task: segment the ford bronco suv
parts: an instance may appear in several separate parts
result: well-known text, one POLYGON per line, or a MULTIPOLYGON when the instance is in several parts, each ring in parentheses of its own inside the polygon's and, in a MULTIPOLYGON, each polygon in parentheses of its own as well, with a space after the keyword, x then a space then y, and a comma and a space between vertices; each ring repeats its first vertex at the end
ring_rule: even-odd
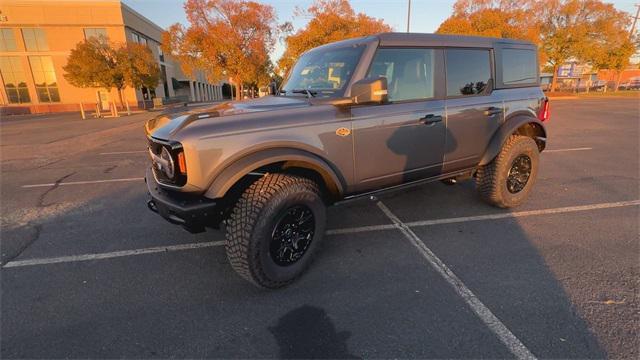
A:
POLYGON ((151 198, 146 205, 167 220, 192 232, 223 228, 226 233, 226 252, 231 265, 240 276, 261 287, 276 288, 289 284, 305 270, 320 245, 325 230, 326 206, 341 201, 418 183, 438 180, 455 181, 474 178, 481 198, 490 204, 504 208, 516 206, 525 201, 533 186, 539 168, 539 153, 546 147, 545 121, 549 120, 549 104, 540 88, 536 47, 531 43, 506 39, 403 33, 384 33, 330 44, 307 51, 299 58, 276 96, 222 104, 175 115, 163 115, 149 120, 145 125, 152 165, 147 171, 146 182, 151 198))

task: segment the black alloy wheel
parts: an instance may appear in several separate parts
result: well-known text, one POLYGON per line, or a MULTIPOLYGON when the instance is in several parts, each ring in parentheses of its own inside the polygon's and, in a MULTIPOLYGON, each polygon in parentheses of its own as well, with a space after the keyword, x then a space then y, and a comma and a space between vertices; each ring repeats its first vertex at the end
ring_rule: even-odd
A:
POLYGON ((507 179, 507 188, 509 192, 513 194, 518 193, 524 189, 528 182, 531 175, 532 165, 530 157, 526 155, 522 154, 515 158, 514 160, 508 174, 507 179))
POLYGON ((280 266, 289 266, 294 264, 301 259, 309 247, 313 239, 315 231, 315 219, 312 211, 306 205, 296 205, 285 210, 276 223, 271 236, 270 250, 270 254, 274 262, 280 266))

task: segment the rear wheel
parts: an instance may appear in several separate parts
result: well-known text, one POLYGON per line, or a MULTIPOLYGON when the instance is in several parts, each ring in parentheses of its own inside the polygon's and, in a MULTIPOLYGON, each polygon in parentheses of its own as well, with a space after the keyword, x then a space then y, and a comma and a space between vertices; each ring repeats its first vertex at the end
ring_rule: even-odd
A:
POLYGON ((488 164, 479 168, 476 175, 476 185, 481 198, 490 204, 503 208, 515 207, 523 203, 527 198, 534 184, 537 175, 539 164, 539 152, 535 141, 528 136, 512 135, 505 143, 499 154, 488 164))
POLYGON ((303 177, 278 173, 266 175, 247 188, 234 207, 226 229, 226 248, 227 256, 234 270, 242 277, 258 286, 268 288, 277 288, 289 284, 302 274, 311 262, 324 234, 326 219, 326 209, 317 184, 311 180, 303 177))

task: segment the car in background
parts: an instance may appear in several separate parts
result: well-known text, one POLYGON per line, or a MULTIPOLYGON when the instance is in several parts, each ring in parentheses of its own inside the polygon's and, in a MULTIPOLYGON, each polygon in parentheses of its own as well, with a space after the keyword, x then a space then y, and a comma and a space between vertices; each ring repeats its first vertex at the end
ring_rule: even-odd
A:
POLYGON ((640 90, 640 77, 633 77, 624 83, 621 83, 619 87, 620 90, 640 90))

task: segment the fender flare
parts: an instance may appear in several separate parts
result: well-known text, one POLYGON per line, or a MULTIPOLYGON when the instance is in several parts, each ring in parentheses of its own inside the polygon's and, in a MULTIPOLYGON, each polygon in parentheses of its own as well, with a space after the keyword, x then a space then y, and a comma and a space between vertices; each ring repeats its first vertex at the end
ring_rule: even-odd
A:
POLYGON ((314 171, 320 174, 325 185, 332 194, 337 197, 341 197, 344 193, 344 182, 334 169, 323 159, 316 155, 306 151, 292 148, 273 148, 269 149, 256 151, 237 160, 217 174, 206 192, 204 196, 212 199, 224 197, 228 190, 241 179, 252 171, 266 165, 282 162, 290 163, 295 166, 306 168, 314 171))
POLYGON ((506 120, 496 132, 493 136, 485 152, 480 161, 479 166, 485 165, 492 161, 497 156, 508 137, 517 132, 523 125, 534 124, 541 130, 541 134, 536 134, 534 138, 541 152, 546 144, 546 129, 544 124, 538 119, 529 115, 517 115, 506 120))

